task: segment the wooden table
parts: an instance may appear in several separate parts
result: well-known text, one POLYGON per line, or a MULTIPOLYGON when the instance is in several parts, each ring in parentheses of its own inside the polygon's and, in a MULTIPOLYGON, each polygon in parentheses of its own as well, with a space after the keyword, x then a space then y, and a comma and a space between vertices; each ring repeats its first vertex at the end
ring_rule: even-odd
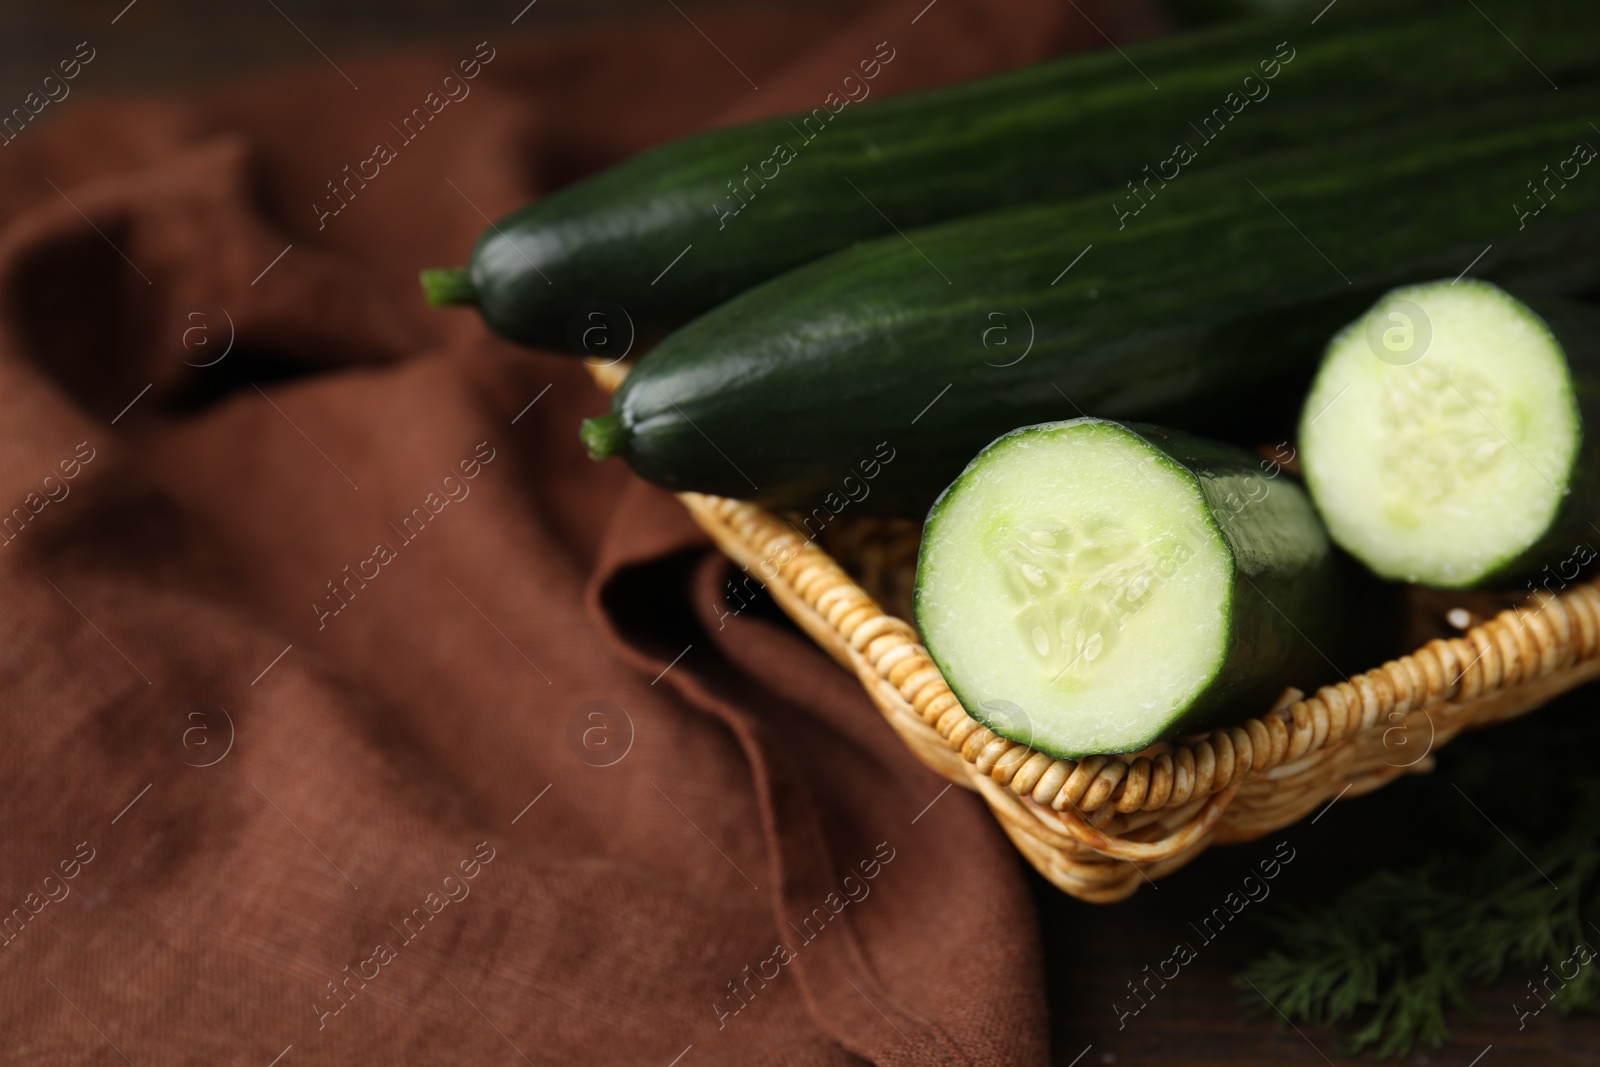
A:
MULTIPOLYGON (((1271 947, 1271 938, 1251 917, 1283 901, 1304 908, 1324 899, 1349 882, 1351 870, 1375 869, 1387 863, 1404 870, 1418 861, 1398 828, 1409 825, 1399 814, 1424 789, 1450 789, 1446 781, 1416 778, 1334 806, 1313 825, 1303 822, 1249 845, 1212 849, 1189 867, 1109 908, 1077 903, 1033 876, 1048 954, 1056 960, 1094 961, 1047 968, 1054 1063, 1066 1067, 1089 1046, 1075 1067, 1171 1067, 1237 1067, 1377 1063, 1374 1058, 1341 1055, 1336 1034, 1314 1029, 1292 1029, 1270 1010, 1249 1019, 1234 980, 1247 962, 1271 947), (1272 884, 1272 895, 1259 905, 1250 905, 1208 945, 1188 926, 1210 912, 1282 840, 1295 849, 1295 858, 1272 884), (1126 1008, 1134 1003, 1124 983, 1166 959, 1181 939, 1197 948, 1197 956, 1119 1031, 1114 1001, 1126 1008)), ((1514 969, 1494 987, 1474 996, 1477 1017, 1458 1012, 1449 1019, 1455 1038, 1442 1049, 1416 1049, 1401 1063, 1453 1067, 1576 1067, 1600 1063, 1600 1017, 1542 1013, 1519 1032, 1512 1007, 1532 973, 1514 969)), ((1593 689, 1577 691, 1559 703, 1593 708, 1593 689)), ((1532 721, 1499 730, 1532 726, 1532 721)))

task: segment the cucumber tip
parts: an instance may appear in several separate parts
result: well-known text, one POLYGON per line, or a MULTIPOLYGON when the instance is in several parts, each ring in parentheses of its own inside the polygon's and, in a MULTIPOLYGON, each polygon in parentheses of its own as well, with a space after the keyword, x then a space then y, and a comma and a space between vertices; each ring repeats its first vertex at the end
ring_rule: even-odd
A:
POLYGON ((613 412, 607 414, 583 420, 580 427, 580 436, 591 458, 595 460, 601 460, 612 457, 623 451, 630 433, 619 415, 613 412))
POLYGON ((435 307, 469 305, 477 303, 477 292, 469 271, 464 268, 428 269, 420 272, 420 283, 428 303, 435 307))

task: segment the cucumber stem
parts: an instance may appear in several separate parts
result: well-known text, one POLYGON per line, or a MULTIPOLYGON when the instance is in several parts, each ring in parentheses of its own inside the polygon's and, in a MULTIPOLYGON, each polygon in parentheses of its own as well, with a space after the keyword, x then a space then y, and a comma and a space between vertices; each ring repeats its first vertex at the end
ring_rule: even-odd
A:
POLYGON ((477 303, 477 292, 468 270, 464 268, 428 269, 420 272, 420 282, 428 303, 433 307, 468 305, 477 303))
POLYGON ((580 436, 591 458, 595 460, 601 460, 618 455, 625 449, 630 433, 619 414, 609 413, 600 416, 583 420, 580 427, 580 436))

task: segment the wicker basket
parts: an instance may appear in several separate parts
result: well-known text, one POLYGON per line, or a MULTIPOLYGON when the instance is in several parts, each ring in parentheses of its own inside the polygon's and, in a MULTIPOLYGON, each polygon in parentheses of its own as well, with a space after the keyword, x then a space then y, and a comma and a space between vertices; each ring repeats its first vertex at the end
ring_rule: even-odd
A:
MULTIPOLYGON (((756 579, 799 626, 857 678, 893 728, 921 760, 949 781, 980 792, 1015 845, 1046 878, 1072 896, 1097 903, 1124 899, 1143 884, 1181 867, 1211 843, 1245 842, 1292 823, 1334 800, 1371 791, 1404 773, 1431 769, 1431 751, 1461 731, 1521 715, 1600 674, 1600 584, 1580 584, 1555 595, 1544 593, 1451 636, 1426 641, 1417 651, 1310 695, 1291 690, 1267 713, 1234 726, 1137 753, 1061 760, 998 736, 967 714, 920 643, 915 627, 879 605, 907 615, 918 533, 916 524, 840 519, 829 524, 825 549, 781 517, 750 503, 686 492, 681 501, 721 550, 756 579)), ((626 371, 621 367, 592 370, 602 387, 613 391, 626 371)))

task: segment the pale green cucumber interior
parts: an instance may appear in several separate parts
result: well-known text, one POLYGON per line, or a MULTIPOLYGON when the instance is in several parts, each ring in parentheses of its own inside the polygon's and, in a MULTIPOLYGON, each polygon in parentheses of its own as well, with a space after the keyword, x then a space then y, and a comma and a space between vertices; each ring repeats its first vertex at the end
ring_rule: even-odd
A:
POLYGON ((1457 589, 1477 584, 1536 543, 1553 521, 1565 493, 1582 432, 1568 368, 1559 345, 1543 321, 1521 302, 1488 283, 1465 281, 1418 286, 1393 292, 1333 340, 1304 409, 1300 434, 1304 469, 1311 491, 1333 539, 1383 577, 1457 589))
POLYGON ((926 527, 918 573, 917 618, 926 646, 966 709, 997 732, 1061 757, 1139 749, 1162 735, 1219 673, 1228 651, 1234 562, 1193 475, 1136 434, 1111 422, 1077 420, 1020 430, 991 444, 936 504, 926 527))

